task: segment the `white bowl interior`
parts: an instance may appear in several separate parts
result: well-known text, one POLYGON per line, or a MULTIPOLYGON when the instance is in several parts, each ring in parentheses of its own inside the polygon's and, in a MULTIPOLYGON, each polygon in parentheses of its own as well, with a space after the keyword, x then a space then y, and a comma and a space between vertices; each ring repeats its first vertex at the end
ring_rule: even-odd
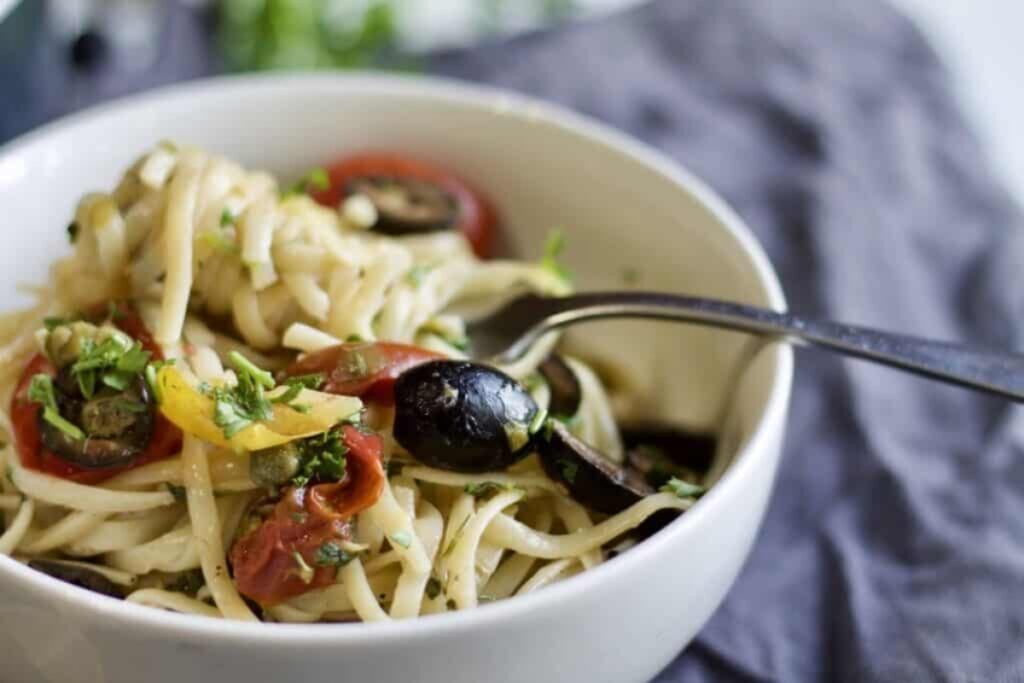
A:
MULTIPOLYGON (((701 184, 628 140, 604 129, 518 98, 394 79, 331 78, 296 79, 297 87, 284 88, 270 80, 246 79, 194 86, 189 97, 172 92, 152 95, 130 106, 117 105, 34 134, 0 153, 0 237, 5 243, 0 271, 0 309, 10 309, 28 300, 14 291, 18 283, 43 282, 49 262, 68 250, 64 229, 82 192, 110 188, 140 153, 162 139, 198 144, 288 178, 354 150, 371 148, 399 150, 446 164, 481 187, 497 203, 511 248, 521 256, 538 257, 547 231, 560 226, 567 236, 566 260, 581 289, 622 287, 627 269, 639 273, 638 286, 782 307, 781 292, 759 248, 728 211, 701 184), (592 134, 614 142, 615 148, 594 141, 592 134)), ((731 388, 727 386, 744 340, 740 335, 690 326, 632 322, 594 324, 574 334, 594 354, 625 362, 649 398, 633 409, 641 415, 697 426, 711 426, 731 388)), ((730 400, 723 452, 730 456, 754 433, 779 382, 788 386, 788 348, 758 355, 730 400)))

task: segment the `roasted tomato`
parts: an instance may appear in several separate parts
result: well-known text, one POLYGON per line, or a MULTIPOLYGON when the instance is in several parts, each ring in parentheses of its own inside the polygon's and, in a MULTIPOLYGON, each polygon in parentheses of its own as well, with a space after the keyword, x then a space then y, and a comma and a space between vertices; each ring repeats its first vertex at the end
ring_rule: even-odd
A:
POLYGON ((357 342, 333 346, 308 354, 282 371, 280 379, 303 375, 322 373, 325 379, 318 389, 325 392, 358 397, 389 404, 394 402, 394 384, 399 375, 411 368, 429 361, 442 358, 439 354, 413 346, 386 342, 357 342))
POLYGON ((377 229, 388 234, 412 234, 444 229, 457 229, 463 233, 478 256, 485 259, 491 255, 496 233, 496 216, 489 202, 466 182, 445 169, 424 162, 388 152, 368 152, 341 160, 328 169, 330 185, 327 189, 314 193, 313 197, 324 205, 336 207, 342 198, 357 193, 367 196, 377 209, 378 217, 377 229))
MULTIPOLYGON (((43 446, 39 417, 42 406, 27 399, 28 388, 33 376, 42 372, 56 377, 57 370, 44 355, 38 353, 30 360, 22 374, 11 402, 11 416, 15 443, 21 463, 24 467, 85 484, 96 484, 128 469, 169 457, 181 449, 181 432, 161 415, 156 413, 148 443, 141 453, 126 464, 107 467, 85 467, 61 458, 43 446)), ((122 304, 110 308, 114 324, 127 334, 138 340, 154 360, 162 359, 162 353, 137 313, 130 307, 122 304)))
POLYGON ((336 544, 329 553, 324 547, 348 540, 351 535, 351 516, 375 504, 384 486, 385 476, 381 461, 382 442, 379 436, 362 432, 354 426, 344 426, 341 431, 346 449, 346 476, 339 482, 321 483, 301 488, 288 487, 267 517, 237 540, 230 551, 230 558, 236 583, 241 593, 264 606, 271 606, 334 581, 340 564, 336 544))

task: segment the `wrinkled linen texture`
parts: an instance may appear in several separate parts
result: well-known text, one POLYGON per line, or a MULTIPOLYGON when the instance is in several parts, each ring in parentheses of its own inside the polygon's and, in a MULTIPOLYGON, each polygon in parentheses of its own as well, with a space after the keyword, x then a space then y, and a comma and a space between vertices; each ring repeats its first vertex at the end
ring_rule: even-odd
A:
MULTIPOLYGON (((795 311, 941 338, 1017 347, 1024 293, 1024 241, 1020 217, 954 103, 948 75, 914 26, 890 7, 873 0, 837 2, 814 0, 660 0, 626 14, 437 58, 432 70, 510 88, 559 102, 632 133, 701 175, 736 208, 765 246, 795 311)), ((749 561, 722 606, 692 645, 656 681, 1020 681, 1024 679, 1024 429, 1019 407, 889 370, 812 352, 799 353, 785 456, 765 523, 749 561)))

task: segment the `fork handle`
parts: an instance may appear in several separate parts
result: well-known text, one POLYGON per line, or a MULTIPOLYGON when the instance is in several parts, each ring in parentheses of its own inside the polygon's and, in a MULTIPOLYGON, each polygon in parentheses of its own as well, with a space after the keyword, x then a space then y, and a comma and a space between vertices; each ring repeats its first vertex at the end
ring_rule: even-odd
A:
POLYGON ((697 323, 762 335, 782 338, 791 342, 805 344, 876 362, 942 381, 1024 402, 1024 354, 968 347, 958 344, 926 339, 824 320, 815 320, 795 315, 727 301, 651 292, 597 292, 541 300, 548 313, 544 321, 517 343, 513 349, 523 344, 525 349, 543 333, 582 321, 615 318, 652 318, 697 323))

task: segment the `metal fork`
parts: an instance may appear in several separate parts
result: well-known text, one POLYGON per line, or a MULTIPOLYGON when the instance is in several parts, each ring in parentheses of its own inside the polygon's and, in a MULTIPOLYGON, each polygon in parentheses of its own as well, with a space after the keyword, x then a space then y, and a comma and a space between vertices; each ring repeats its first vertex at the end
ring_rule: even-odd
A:
POLYGON ((1024 354, 965 346, 828 321, 816 320, 733 302, 662 293, 633 291, 584 293, 560 298, 550 298, 529 294, 516 298, 493 313, 470 324, 468 329, 475 357, 492 358, 499 364, 509 364, 521 358, 546 333, 581 322, 613 318, 648 318, 706 325, 781 339, 797 345, 808 345, 875 362, 935 379, 1018 401, 1024 401, 1024 354))

